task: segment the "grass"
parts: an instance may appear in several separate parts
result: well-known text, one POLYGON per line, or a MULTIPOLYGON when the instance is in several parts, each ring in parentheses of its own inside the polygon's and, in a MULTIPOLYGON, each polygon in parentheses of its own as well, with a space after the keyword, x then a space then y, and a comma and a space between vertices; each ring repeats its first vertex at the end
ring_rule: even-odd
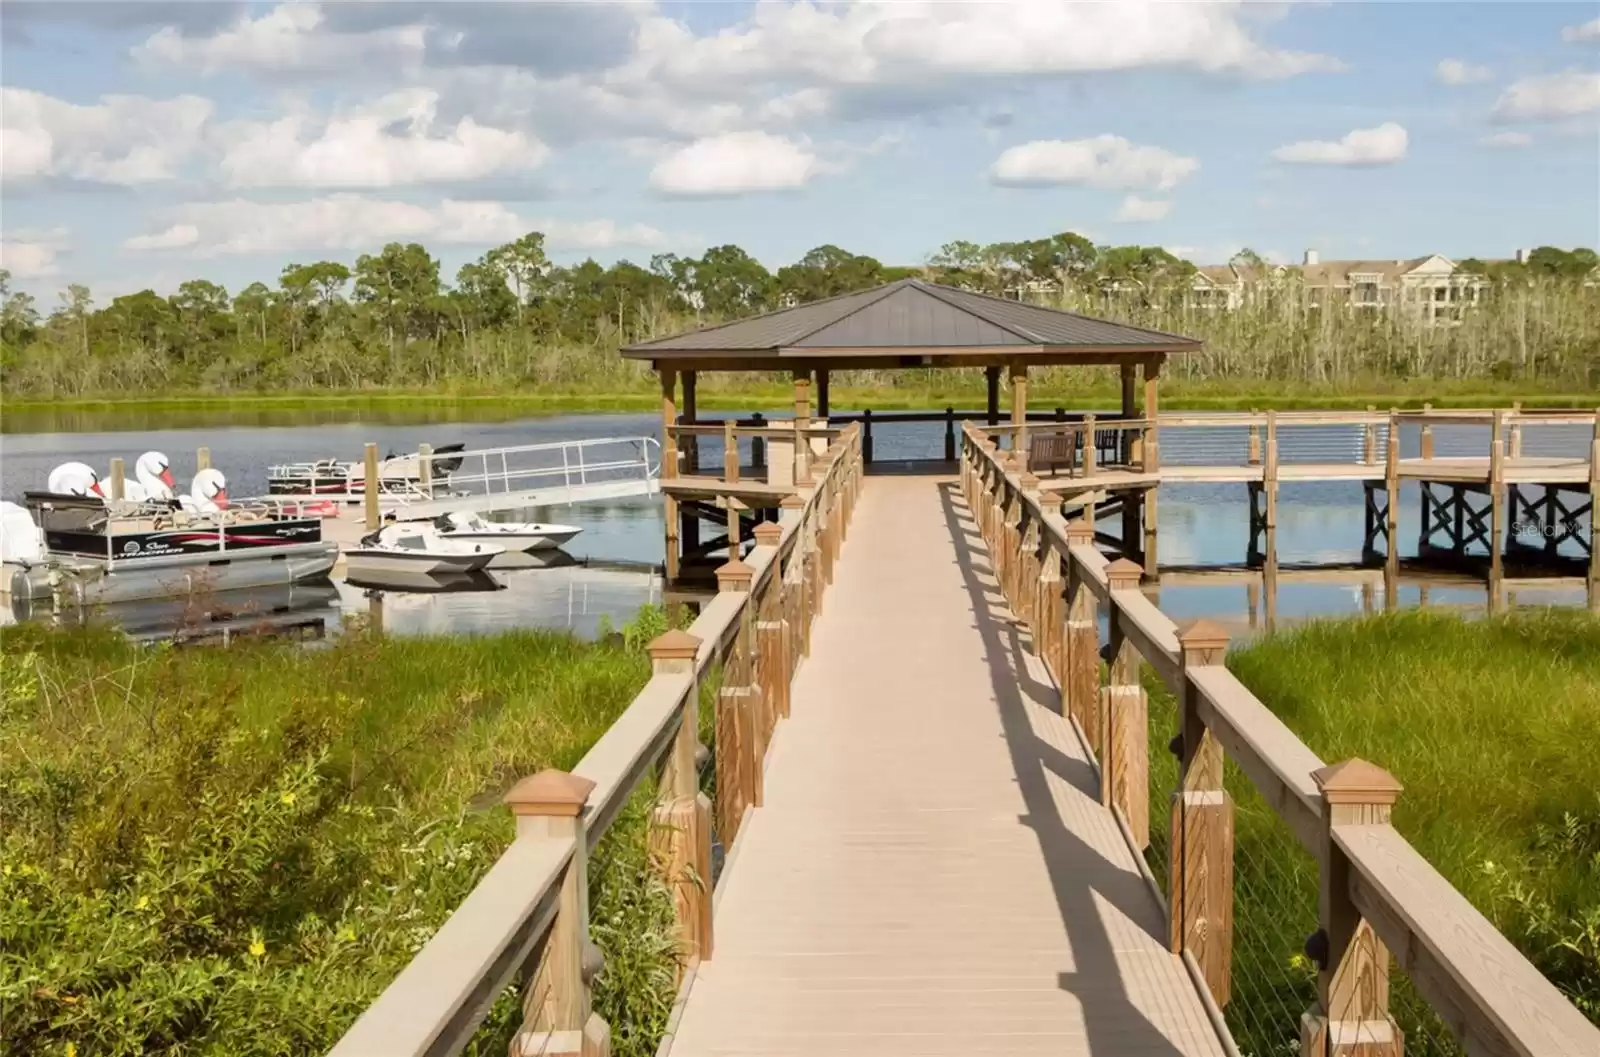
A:
MULTIPOLYGON (((498 798, 516 779, 545 767, 570 768, 648 679, 649 663, 635 635, 587 645, 561 633, 521 632, 492 637, 386 640, 356 628, 318 650, 248 642, 223 650, 133 647, 108 630, 63 632, 22 625, 0 637, 0 1031, 9 1052, 108 1054, 309 1054, 325 1052, 453 910, 511 838, 512 825, 498 798)), ((590 868, 594 936, 608 957, 596 987, 596 1007, 612 1024, 614 1054, 652 1054, 674 996, 670 893, 648 868, 646 788, 609 832, 590 868)), ((519 1017, 514 994, 496 1003, 479 1052, 501 1052, 519 1017)))
MULTIPOLYGON (((209 393, 169 394, 148 398, 7 399, 0 406, 0 430, 13 433, 139 429, 218 425, 289 425, 367 419, 398 422, 495 421, 558 413, 659 412, 660 396, 646 385, 632 390, 486 392, 439 390, 362 390, 343 392, 223 394, 209 393)), ((1192 382, 1174 378, 1163 383, 1163 410, 1192 410, 1420 408, 1425 401, 1441 408, 1503 406, 1519 400, 1526 407, 1591 407, 1600 402, 1600 394, 1527 384, 1371 380, 1359 384, 1323 385, 1267 384, 1260 381, 1192 382)), ((987 398, 978 372, 906 372, 878 386, 842 372, 829 397, 834 411, 875 410, 980 409, 987 398)), ((765 379, 708 376, 699 391, 699 408, 705 411, 787 411, 793 407, 793 386, 765 379)), ((1120 400, 1107 372, 1044 372, 1030 389, 1030 402, 1037 409, 1095 407, 1115 410, 1120 400)))
MULTIPOLYGON (((1388 768, 1405 787, 1394 812, 1394 824, 1441 873, 1494 923, 1593 1020, 1600 1024, 1600 787, 1595 780, 1591 748, 1600 744, 1600 622, 1580 612, 1537 611, 1477 622, 1439 613, 1407 612, 1351 621, 1318 622, 1262 640, 1229 656, 1229 667, 1326 762, 1358 756, 1388 768)), ((1298 1054, 1298 1018, 1314 997, 1314 971, 1302 953, 1305 938, 1316 928, 1317 867, 1240 772, 1230 767, 1228 786, 1237 803, 1234 995, 1226 1014, 1245 1055, 1298 1054)), ((1409 1055, 1454 1053, 1453 1044, 1405 980, 1397 981, 1396 1006, 1409 1055)), ((1176 776, 1171 756, 1152 752, 1152 868, 1164 877, 1168 797, 1176 776)), ((1152 686, 1151 745, 1164 745, 1176 726, 1172 697, 1152 686)))

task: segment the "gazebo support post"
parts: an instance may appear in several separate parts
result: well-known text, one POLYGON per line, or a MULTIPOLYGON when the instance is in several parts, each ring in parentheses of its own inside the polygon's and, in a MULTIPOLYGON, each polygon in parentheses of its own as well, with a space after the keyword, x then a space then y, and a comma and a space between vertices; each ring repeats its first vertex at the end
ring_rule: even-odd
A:
POLYGON ((825 422, 828 418, 830 409, 829 392, 830 371, 824 368, 819 368, 816 373, 817 407, 817 417, 825 422))
MULTIPOLYGON (((669 480, 678 476, 676 445, 673 428, 676 424, 676 369, 663 366, 658 368, 662 403, 661 477, 669 480)), ((667 581, 671 583, 677 580, 679 573, 679 520, 677 499, 664 493, 665 560, 667 581)))
POLYGON ((1013 436, 1013 458, 1016 470, 1020 473, 1027 471, 1027 446, 1026 425, 1027 403, 1027 363, 1019 359, 1012 361, 1010 369, 1012 388, 1012 423, 1015 428, 1013 436))
MULTIPOLYGON (((693 426, 698 424, 697 411, 697 372, 687 369, 682 371, 682 400, 679 421, 682 425, 693 426)), ((681 539, 685 553, 694 553, 700 546, 700 520, 691 507, 681 507, 681 539)), ((697 475, 700 469, 699 437, 691 431, 680 436, 679 445, 683 453, 684 471, 686 475, 697 475)))
MULTIPOLYGON (((1144 367, 1145 388, 1143 416, 1150 424, 1146 427, 1142 449, 1142 470, 1153 471, 1159 468, 1160 460, 1158 416, 1160 370, 1165 357, 1159 356, 1146 361, 1144 367)), ((1158 574, 1158 506, 1159 486, 1154 486, 1143 493, 1144 546, 1142 564, 1146 578, 1155 579, 1158 574)))
POLYGON ((989 426, 999 425, 999 408, 1000 366, 992 365, 985 368, 986 390, 987 400, 986 404, 987 422, 989 426))
POLYGON ((798 485, 809 486, 810 480, 809 465, 810 455, 810 370, 794 370, 793 375, 794 386, 795 460, 794 482, 798 485))

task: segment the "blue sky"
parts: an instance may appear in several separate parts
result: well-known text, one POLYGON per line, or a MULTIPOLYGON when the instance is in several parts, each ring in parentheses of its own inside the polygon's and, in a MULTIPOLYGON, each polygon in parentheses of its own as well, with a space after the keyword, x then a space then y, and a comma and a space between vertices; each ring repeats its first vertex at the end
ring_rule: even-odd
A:
POLYGON ((1245 246, 1293 262, 1310 246, 1325 257, 1510 256, 1518 247, 1600 243, 1600 7, 1589 4, 1487 3, 1165 4, 758 3, 488 4, 434 0, 398 4, 4 3, 1 255, 16 285, 51 303, 68 282, 88 283, 98 299, 204 276, 236 290, 295 261, 354 258, 394 240, 423 242, 454 269, 526 230, 545 230, 555 259, 637 260, 734 241, 775 267, 826 241, 894 263, 918 263, 952 238, 988 243, 1076 229, 1101 242, 1156 244, 1210 264, 1245 246))

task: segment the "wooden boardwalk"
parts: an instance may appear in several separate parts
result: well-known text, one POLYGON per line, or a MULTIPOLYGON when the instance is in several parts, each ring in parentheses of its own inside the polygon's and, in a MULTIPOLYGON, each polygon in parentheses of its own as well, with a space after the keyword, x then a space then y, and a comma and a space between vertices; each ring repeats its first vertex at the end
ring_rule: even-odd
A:
POLYGON ((953 482, 891 476, 868 481, 805 661, 793 683, 792 711, 774 742, 766 771, 765 802, 747 820, 718 892, 714 956, 700 965, 669 1050, 672 1057, 1028 1054, 1213 1055, 1225 1053, 1185 967, 1166 949, 1166 920, 1112 816, 1096 799, 1097 778, 1073 728, 1049 703, 1060 700, 997 590, 985 550, 953 482))

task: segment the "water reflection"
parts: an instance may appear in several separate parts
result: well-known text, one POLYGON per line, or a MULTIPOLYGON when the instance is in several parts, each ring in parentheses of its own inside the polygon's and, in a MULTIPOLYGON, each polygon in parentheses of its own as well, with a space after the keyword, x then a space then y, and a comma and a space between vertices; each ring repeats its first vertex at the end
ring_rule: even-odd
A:
MULTIPOLYGON (((633 499, 576 506, 499 512, 497 518, 574 524, 583 530, 565 551, 503 559, 485 577, 451 584, 342 583, 251 593, 253 598, 141 604, 135 608, 85 613, 34 609, 12 615, 73 623, 96 618, 114 621, 139 638, 227 638, 251 628, 312 637, 337 634, 345 614, 369 616, 391 634, 479 633, 524 626, 563 628, 593 636, 603 619, 620 625, 645 604, 662 602, 663 512, 659 500, 633 499)), ((1174 620, 1204 616, 1223 621, 1243 636, 1315 617, 1380 611, 1390 604, 1381 569, 1362 568, 1364 523, 1362 485, 1353 482, 1284 483, 1280 489, 1276 574, 1247 569, 1250 517, 1245 485, 1164 485, 1159 505, 1162 581, 1152 592, 1174 620), (1309 572, 1303 566, 1343 566, 1309 572)), ((152 447, 170 455, 181 478, 192 471, 195 449, 206 445, 237 495, 264 492, 267 464, 332 456, 353 459, 367 440, 393 450, 414 450, 418 443, 463 442, 470 448, 656 433, 658 420, 652 414, 593 414, 464 421, 426 409, 350 420, 349 411, 327 424, 278 427, 253 415, 228 414, 228 428, 193 428, 169 414, 146 433, 12 433, 0 440, 0 494, 11 497, 42 484, 51 467, 73 459, 104 469, 114 455, 130 459, 152 447)), ((1409 481, 1402 486, 1400 512, 1401 571, 1392 605, 1447 607, 1482 612, 1492 603, 1482 580, 1413 569, 1421 521, 1419 488, 1409 481)), ((878 424, 875 455, 881 461, 925 459, 943 454, 943 423, 878 424)), ((1581 579, 1510 580, 1493 605, 1584 605, 1581 579)), ((1588 443, 1587 433, 1551 428, 1526 435, 1525 450, 1562 454, 1588 443)), ((1450 428, 1434 437, 1441 455, 1480 453, 1487 435, 1479 427, 1450 428)), ((1163 458, 1179 464, 1187 457, 1183 429, 1163 436, 1163 458)), ((701 465, 721 466, 721 437, 700 439, 701 465)), ((1307 452, 1351 439, 1305 434, 1307 452)), ((1402 430, 1400 447, 1407 458, 1419 450, 1416 430, 1402 430)), ((1577 540, 1566 540, 1560 553, 1577 558, 1577 540)))

